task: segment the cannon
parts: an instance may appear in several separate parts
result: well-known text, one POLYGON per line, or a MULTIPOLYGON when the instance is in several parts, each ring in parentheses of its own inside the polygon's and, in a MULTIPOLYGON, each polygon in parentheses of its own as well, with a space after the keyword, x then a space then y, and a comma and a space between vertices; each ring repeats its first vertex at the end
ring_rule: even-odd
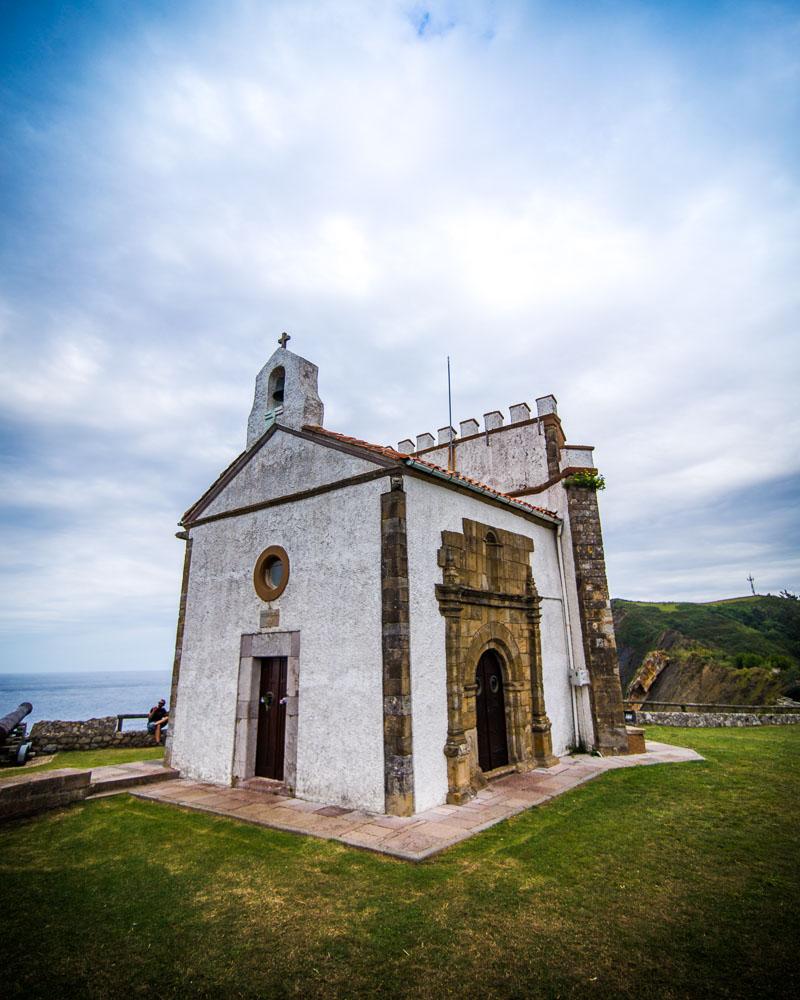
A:
POLYGON ((22 721, 32 710, 32 705, 28 702, 23 702, 15 709, 0 719, 0 765, 23 765, 29 757, 33 755, 31 742, 27 738, 27 724, 22 721))

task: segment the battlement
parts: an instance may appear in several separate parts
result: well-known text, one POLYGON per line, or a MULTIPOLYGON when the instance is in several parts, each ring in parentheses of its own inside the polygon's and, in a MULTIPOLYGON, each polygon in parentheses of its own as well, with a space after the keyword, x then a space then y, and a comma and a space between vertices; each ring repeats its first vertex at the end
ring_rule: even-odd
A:
POLYGON ((437 436, 427 431, 399 441, 397 451, 410 456, 422 455, 430 462, 459 471, 504 492, 529 493, 556 481, 569 470, 594 468, 593 448, 589 446, 567 444, 558 414, 555 395, 547 394, 535 400, 533 407, 524 401, 510 405, 508 411, 492 410, 485 413, 481 422, 472 417, 459 421, 458 428, 447 426, 438 429, 437 436))
POLYGON ((427 431, 416 435, 416 443, 409 437, 398 442, 397 450, 404 454, 417 454, 425 450, 434 449, 483 434, 493 433, 524 423, 537 422, 546 415, 551 414, 557 416, 557 400, 551 393, 535 400, 537 417, 532 417, 531 407, 525 402, 514 404, 509 407, 509 420, 506 424, 504 413, 498 409, 483 414, 483 427, 476 418, 468 418, 459 422, 459 432, 453 427, 447 426, 439 429, 436 437, 427 431))

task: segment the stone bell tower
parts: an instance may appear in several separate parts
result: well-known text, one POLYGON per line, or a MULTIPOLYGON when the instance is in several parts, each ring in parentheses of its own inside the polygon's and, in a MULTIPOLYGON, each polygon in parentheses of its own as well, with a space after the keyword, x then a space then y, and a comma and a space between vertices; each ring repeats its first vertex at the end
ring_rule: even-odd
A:
POLYGON ((285 426, 299 430, 306 424, 323 426, 324 408, 318 394, 318 367, 305 359, 287 350, 286 345, 291 336, 284 332, 279 340, 280 345, 256 377, 254 400, 248 422, 247 441, 248 448, 259 439, 272 424, 277 422, 285 426))

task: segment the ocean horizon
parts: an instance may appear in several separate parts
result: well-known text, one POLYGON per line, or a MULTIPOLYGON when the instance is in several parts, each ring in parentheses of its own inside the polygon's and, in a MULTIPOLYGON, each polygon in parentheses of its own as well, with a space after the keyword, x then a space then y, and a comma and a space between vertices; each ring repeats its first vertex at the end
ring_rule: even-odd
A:
MULTIPOLYGON (((34 709, 25 719, 29 729, 34 722, 43 720, 82 721, 86 719, 120 714, 146 713, 161 697, 169 702, 171 678, 171 670, 131 670, 127 671, 85 671, 0 673, 0 717, 11 711, 22 702, 30 702, 34 709)), ((142 728, 145 720, 128 720, 124 728, 142 728)))

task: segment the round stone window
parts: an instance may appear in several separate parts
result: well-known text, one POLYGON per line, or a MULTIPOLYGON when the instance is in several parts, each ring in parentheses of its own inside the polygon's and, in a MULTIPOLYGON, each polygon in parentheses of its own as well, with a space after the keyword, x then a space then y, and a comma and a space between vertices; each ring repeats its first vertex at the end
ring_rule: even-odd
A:
POLYGON ((284 591, 289 579, 289 560, 286 552, 281 546, 271 546, 263 551, 257 560, 254 571, 254 587, 259 597, 263 600, 268 602, 274 600, 284 591))

